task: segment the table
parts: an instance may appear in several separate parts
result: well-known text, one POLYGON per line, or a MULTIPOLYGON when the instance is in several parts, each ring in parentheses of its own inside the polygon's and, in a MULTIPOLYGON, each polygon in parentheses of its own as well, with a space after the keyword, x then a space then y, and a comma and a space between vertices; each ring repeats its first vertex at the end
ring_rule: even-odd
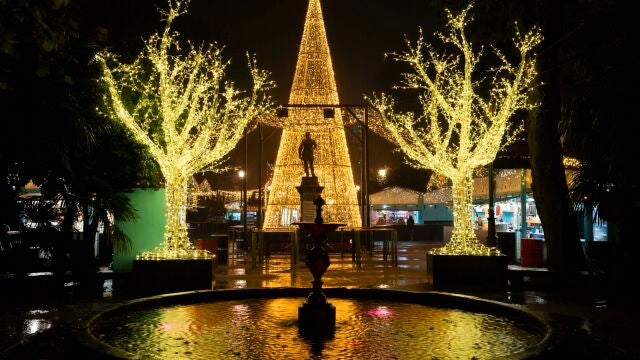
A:
MULTIPOLYGON (((231 245, 231 253, 235 254, 236 249, 240 249, 240 246, 244 248, 241 250, 245 250, 244 247, 248 246, 248 235, 246 238, 244 235, 245 229, 244 225, 232 225, 234 226, 229 226, 228 231, 229 232, 228 237, 230 241, 231 245), (239 245, 237 241, 243 241, 244 245, 239 245)), ((246 228, 247 235, 255 231, 256 227, 252 225, 247 225, 246 228)))
POLYGON ((0 251, 7 252, 11 250, 12 248, 19 247, 21 243, 21 231, 4 230, 7 236, 3 237, 1 242, 0 240, 0 251))
MULTIPOLYGON (((397 266, 397 230, 389 226, 376 226, 372 227, 350 228, 354 236, 354 241, 352 253, 352 258, 358 267, 361 267, 362 263, 361 255, 362 239, 362 234, 365 233, 371 235, 378 232, 381 233, 386 233, 382 240, 383 246, 383 259, 386 263, 390 257, 393 266, 397 266)), ((369 256, 373 255, 373 243, 369 244, 369 256)))
POLYGON ((295 269, 296 268, 299 256, 299 244, 298 229, 292 228, 268 228, 266 229, 260 229, 252 231, 251 244, 251 252, 252 266, 254 269, 256 264, 262 264, 268 255, 267 249, 268 245, 265 240, 265 234, 270 233, 279 233, 288 235, 290 243, 291 269, 295 269))

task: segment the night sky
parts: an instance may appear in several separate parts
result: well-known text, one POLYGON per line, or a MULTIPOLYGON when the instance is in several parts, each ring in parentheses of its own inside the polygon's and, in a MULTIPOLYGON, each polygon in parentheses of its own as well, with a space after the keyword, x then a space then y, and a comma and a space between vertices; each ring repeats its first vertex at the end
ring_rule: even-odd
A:
MULTIPOLYGON (((444 7, 425 0, 324 0, 322 4, 326 29, 341 103, 363 104, 363 96, 382 90, 388 91, 392 85, 397 83, 402 68, 390 59, 385 59, 384 53, 405 50, 405 35, 412 40, 416 40, 420 26, 431 42, 434 30, 442 30, 445 18, 444 7)), ((307 8, 307 0, 240 0, 226 1, 192 0, 187 14, 177 19, 174 27, 181 35, 181 44, 188 40, 198 44, 215 42, 225 47, 225 56, 232 61, 230 76, 242 86, 247 80, 246 51, 255 54, 260 65, 271 72, 278 87, 271 93, 276 103, 287 103, 293 76, 307 8)), ((142 40, 164 27, 156 7, 167 8, 165 0, 102 0, 88 2, 87 16, 92 16, 109 31, 109 41, 113 46, 112 51, 118 54, 136 54, 141 50, 142 40)), ((402 159, 401 154, 392 152, 391 147, 373 135, 371 142, 370 168, 375 169, 386 166, 396 167, 402 159)), ((263 160, 275 162, 280 133, 279 129, 266 129, 263 160)), ((248 184, 250 188, 257 186, 257 178, 250 175, 257 166, 258 138, 254 131, 249 137, 248 184)), ((231 155, 229 166, 242 166, 242 142, 231 155)), ((353 160, 359 158, 359 143, 352 134, 347 134, 353 160)), ((216 185, 229 186, 223 178, 216 175, 216 185)), ((354 166, 354 176, 359 183, 359 170, 354 166)), ((509 29, 509 23, 504 23, 504 30, 509 29)), ((459 7, 467 3, 460 2, 459 7)))

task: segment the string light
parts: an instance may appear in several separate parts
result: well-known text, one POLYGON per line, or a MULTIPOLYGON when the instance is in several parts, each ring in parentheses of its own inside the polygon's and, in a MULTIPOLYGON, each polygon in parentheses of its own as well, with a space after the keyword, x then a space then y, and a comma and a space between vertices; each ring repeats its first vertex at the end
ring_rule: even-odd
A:
MULTIPOLYGON (((298 146, 308 130, 318 146, 314 153, 314 162, 315 174, 324 190, 322 196, 327 201, 323 209, 323 217, 326 222, 340 222, 355 227, 361 227, 360 213, 344 128, 342 111, 336 107, 334 117, 325 118, 323 108, 289 108, 287 120, 278 119, 273 113, 260 119, 268 124, 282 127, 283 131, 276 161, 265 214, 264 228, 274 228, 287 227, 299 217, 300 205, 300 196, 296 189, 304 172, 302 162, 298 157, 298 146)), ((339 104, 339 100, 321 8, 319 0, 310 0, 289 101, 292 104, 339 104)))
POLYGON ((436 54, 433 48, 425 44, 421 32, 416 44, 407 41, 408 51, 400 54, 392 54, 396 60, 407 63, 413 71, 403 75, 403 81, 398 88, 419 90, 422 113, 416 114, 396 110, 393 99, 384 93, 374 97, 371 103, 381 113, 388 133, 413 166, 432 170, 450 180, 453 205, 453 228, 451 240, 443 247, 432 250, 432 254, 475 255, 500 255, 499 249, 482 245, 475 235, 472 220, 473 169, 487 165, 494 160, 500 147, 512 143, 522 131, 522 125, 516 126, 509 121, 516 111, 533 109, 536 105, 529 102, 530 91, 536 86, 535 55, 531 51, 543 40, 539 29, 535 28, 525 34, 516 33, 515 44, 521 57, 519 64, 512 65, 501 52, 493 48, 501 65, 490 70, 488 76, 479 81, 474 76, 481 52, 475 54, 464 33, 471 5, 455 17, 446 10, 450 30, 448 34, 435 33, 437 37, 460 51, 461 56, 436 54), (479 93, 483 89, 491 89, 483 98, 479 93))
POLYGON ((143 253, 137 258, 154 259, 209 258, 211 254, 203 250, 197 250, 189 240, 185 218, 188 195, 188 183, 193 174, 202 171, 219 171, 228 153, 236 146, 249 122, 268 110, 273 103, 264 92, 273 87, 267 72, 258 68, 255 59, 249 56, 249 69, 253 82, 253 87, 246 95, 227 79, 225 72, 229 62, 222 59, 222 49, 214 45, 196 47, 191 43, 185 52, 179 45, 177 32, 171 32, 171 26, 176 17, 185 13, 189 1, 169 1, 169 11, 162 11, 166 24, 162 34, 155 34, 145 41, 144 49, 131 64, 120 63, 117 56, 105 50, 96 56, 96 61, 102 66, 102 80, 108 89, 104 101, 112 118, 123 123, 139 142, 147 146, 150 153, 159 165, 165 180, 166 212, 166 224, 163 244, 157 249, 143 253))

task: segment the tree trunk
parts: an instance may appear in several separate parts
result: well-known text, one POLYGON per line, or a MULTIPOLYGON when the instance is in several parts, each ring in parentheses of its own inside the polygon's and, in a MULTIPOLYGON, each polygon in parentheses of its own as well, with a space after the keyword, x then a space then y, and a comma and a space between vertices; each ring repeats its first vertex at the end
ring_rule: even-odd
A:
POLYGON ((472 200, 473 185, 472 172, 456 178, 452 178, 453 223, 452 235, 451 239, 444 247, 435 249, 430 253, 435 254, 468 255, 498 255, 499 251, 493 249, 485 246, 479 242, 474 230, 472 210, 473 205, 472 200))
POLYGON ((449 245, 453 247, 467 248, 472 243, 478 243, 474 230, 472 219, 472 198, 473 184, 471 176, 465 176, 458 179, 452 179, 453 222, 452 238, 449 245))
POLYGON ((172 178, 165 175, 166 181, 166 216, 165 239, 165 250, 172 252, 181 252, 192 248, 191 244, 188 238, 187 226, 183 216, 186 210, 188 189, 188 182, 181 177, 177 176, 172 178))
POLYGON ((586 263, 576 226, 576 216, 571 206, 563 163, 563 158, 558 127, 561 117, 561 107, 559 83, 560 70, 559 65, 559 47, 558 42, 562 36, 561 31, 562 11, 556 1, 543 1, 541 18, 547 20, 543 27, 544 40, 542 53, 538 61, 539 76, 543 85, 538 90, 538 99, 542 106, 536 111, 531 113, 529 119, 528 140, 532 171, 533 189, 537 209, 544 229, 547 252, 547 265, 549 269, 563 271, 582 270, 586 268, 586 263))

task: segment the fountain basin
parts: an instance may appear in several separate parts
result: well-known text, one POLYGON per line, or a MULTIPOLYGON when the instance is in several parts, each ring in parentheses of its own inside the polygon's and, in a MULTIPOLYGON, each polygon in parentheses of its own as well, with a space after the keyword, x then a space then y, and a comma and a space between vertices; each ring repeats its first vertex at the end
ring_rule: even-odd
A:
POLYGON ((297 307, 304 301, 309 289, 299 288, 272 288, 199 291, 163 295, 129 301, 98 314, 82 325, 77 335, 81 343, 101 356, 120 359, 182 357, 209 359, 214 358, 327 358, 385 358, 408 359, 443 358, 487 358, 524 359, 540 356, 554 347, 560 333, 547 319, 508 304, 467 296, 438 292, 412 292, 392 290, 329 288, 324 290, 337 309, 336 330, 331 338, 309 338, 300 333, 297 324, 297 307))

